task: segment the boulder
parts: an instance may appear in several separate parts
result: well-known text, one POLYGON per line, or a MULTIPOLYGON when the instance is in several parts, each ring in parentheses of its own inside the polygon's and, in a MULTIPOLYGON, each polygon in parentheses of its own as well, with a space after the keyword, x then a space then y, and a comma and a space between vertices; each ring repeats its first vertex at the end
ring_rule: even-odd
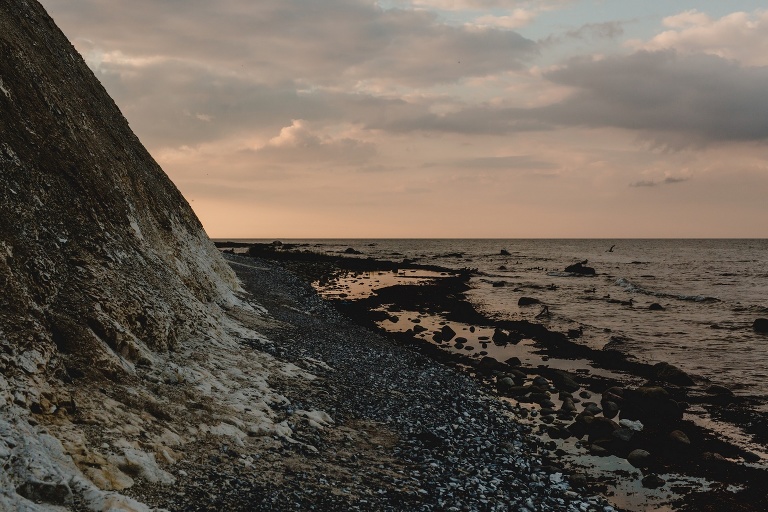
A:
POLYGON ((591 267, 585 266, 586 261, 582 262, 578 262, 565 268, 565 272, 575 273, 581 275, 596 275, 595 269, 591 267))
POLYGON ((539 304, 542 302, 540 300, 535 298, 522 296, 524 297, 519 298, 518 302, 518 306, 525 306, 539 304))
POLYGON ((496 328, 493 335, 492 340, 495 344, 500 345, 504 345, 509 343, 509 335, 500 329, 496 328))
POLYGON ((509 365, 499 361, 493 357, 489 356, 484 356, 477 364, 477 370, 485 372, 492 372, 496 371, 503 372, 509 370, 509 365))
POLYGON ((706 393, 714 395, 721 396, 733 397, 734 393, 726 387, 721 385, 714 384, 705 389, 706 393))
POLYGON ((505 395, 510 392, 513 388, 517 386, 517 383, 510 377, 503 377, 497 380, 496 385, 497 391, 501 394, 505 395))
POLYGON ((608 418, 613 418, 617 416, 619 412, 619 406, 615 402, 609 401, 602 401, 601 404, 603 408, 602 413, 603 411, 604 416, 608 418))
POLYGON ((456 332, 449 326, 448 325, 444 325, 441 330, 441 336, 442 340, 447 342, 454 338, 456 336, 456 332))
POLYGON ((635 389, 627 389, 625 393, 625 399, 620 411, 621 419, 639 420, 645 424, 661 425, 674 423, 682 419, 682 410, 677 402, 672 399, 667 391, 663 387, 646 386, 635 389))
POLYGON ((675 430, 671 432, 667 435, 671 445, 675 448, 685 448, 690 447, 691 443, 690 439, 685 433, 680 430, 675 430))
POLYGON ((753 326, 754 331, 759 333, 768 334, 768 318, 759 318, 754 321, 753 326))
POLYGON ((657 379, 662 381, 681 386, 690 386, 694 384, 694 382, 688 374, 676 367, 666 362, 660 362, 653 366, 654 373, 657 379))
POLYGON ((363 254, 363 253, 353 248, 349 247, 350 248, 345 249, 344 253, 346 254, 359 255, 363 254))
POLYGON ((648 451, 640 449, 635 449, 630 452, 627 456, 627 461, 633 466, 637 468, 645 468, 649 466, 651 461, 651 455, 648 451))
POLYGON ((503 287, 507 284, 506 283, 505 281, 496 281, 492 283, 492 287, 496 288, 503 287))
POLYGON ((500 251, 500 255, 507 256, 511 255, 510 252, 504 249, 501 249, 500 251))
POLYGON ((551 377, 552 381, 556 388, 570 392, 574 392, 581 388, 581 387, 567 372, 563 371, 555 371, 551 377))
POLYGON ((665 309, 663 306, 658 303, 653 303, 649 306, 649 310, 654 311, 664 311, 665 309))
POLYGON ((654 474, 651 474, 644 477, 641 481, 643 487, 651 489, 656 489, 663 486, 666 482, 665 480, 654 474))

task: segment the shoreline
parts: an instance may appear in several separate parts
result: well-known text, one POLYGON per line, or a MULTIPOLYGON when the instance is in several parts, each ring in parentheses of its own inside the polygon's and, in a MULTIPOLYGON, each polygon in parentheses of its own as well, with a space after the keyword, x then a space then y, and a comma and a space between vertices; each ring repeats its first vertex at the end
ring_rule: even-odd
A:
MULTIPOLYGON (((539 324, 523 321, 499 321, 484 316, 463 299, 470 270, 457 271, 438 266, 319 254, 272 247, 267 244, 247 244, 253 255, 273 259, 307 279, 324 283, 344 272, 387 272, 396 269, 418 269, 453 275, 419 287, 399 285, 381 289, 366 299, 332 301, 337 309, 357 323, 381 333, 444 364, 462 368, 490 392, 507 397, 517 405, 529 403, 532 411, 563 407, 563 390, 553 386, 563 372, 549 367, 553 361, 588 361, 591 368, 577 368, 564 374, 577 381, 577 388, 600 401, 600 394, 609 389, 626 385, 629 376, 634 377, 635 387, 627 386, 637 402, 636 393, 652 387, 661 389, 663 400, 680 404, 669 417, 636 436, 632 442, 621 447, 590 444, 592 451, 574 457, 595 459, 594 453, 604 449, 609 453, 598 453, 599 457, 627 456, 630 449, 646 448, 653 454, 653 462, 642 468, 642 477, 648 477, 647 486, 665 486, 655 476, 672 471, 695 478, 705 478, 715 483, 711 491, 696 492, 695 485, 675 490, 675 509, 688 510, 725 509, 730 506, 754 507, 741 510, 760 510, 758 503, 766 494, 757 485, 767 478, 765 469, 755 466, 760 457, 734 444, 719 439, 718 433, 691 420, 693 408, 719 421, 729 421, 742 429, 752 422, 752 434, 766 433, 761 427, 766 419, 750 409, 750 400, 705 390, 700 383, 686 382, 687 376, 668 365, 652 365, 629 360, 618 352, 597 350, 580 345, 566 334, 550 331, 539 324), (415 337, 413 331, 389 332, 382 328, 382 306, 393 303, 404 310, 421 312, 423 317, 439 315, 444 324, 498 328, 518 338, 533 340, 533 349, 549 363, 532 368, 486 359, 484 368, 477 359, 461 353, 449 353, 437 343, 415 337), (499 388, 500 376, 510 376, 511 370, 529 377, 515 384, 530 385, 534 377, 546 378, 559 399, 546 407, 514 394, 499 388), (684 431, 685 446, 670 444, 669 433, 684 431), (598 368, 620 373, 619 377, 595 377, 590 371, 598 368), (726 486, 748 486, 737 493, 718 489, 717 481, 726 486), (638 379, 646 381, 641 385, 636 384, 638 379)), ((559 423, 576 425, 583 412, 580 399, 574 396, 577 406, 570 417, 561 413, 556 422, 537 422, 539 437, 547 442, 573 436, 559 423)), ((554 460, 567 458, 562 448, 558 445, 554 460)))

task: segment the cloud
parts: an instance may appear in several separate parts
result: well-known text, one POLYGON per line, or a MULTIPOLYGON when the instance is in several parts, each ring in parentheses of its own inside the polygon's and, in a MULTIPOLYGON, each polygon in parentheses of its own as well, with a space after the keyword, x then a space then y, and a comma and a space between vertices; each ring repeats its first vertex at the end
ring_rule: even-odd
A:
POLYGON ((499 27, 511 29, 523 27, 531 23, 536 17, 538 13, 536 11, 521 9, 515 9, 507 15, 498 16, 494 15, 485 15, 478 18, 473 23, 478 26, 499 27))
POLYGON ((363 164, 376 154, 375 144, 347 137, 336 137, 314 133, 305 120, 293 120, 290 126, 283 127, 278 135, 272 138, 264 145, 251 152, 258 157, 258 162, 282 165, 301 163, 310 166, 330 164, 350 166, 363 164))
POLYGON ((652 180, 643 180, 631 183, 629 186, 632 187, 656 187, 661 185, 665 185, 681 183, 689 180, 689 177, 680 177, 668 176, 663 179, 658 181, 652 180))
POLYGON ((262 83, 303 82, 308 84, 352 87, 370 81, 411 86, 420 86, 453 82, 463 77, 476 76, 523 67, 537 52, 537 44, 514 32, 490 27, 452 26, 442 21, 432 11, 407 9, 383 9, 370 2, 359 0, 328 0, 321 3, 296 0, 265 0, 255 3, 248 0, 221 0, 214 3, 198 0, 183 3, 138 0, 128 3, 108 4, 95 0, 69 0, 64 7, 61 0, 43 0, 68 32, 82 34, 106 54, 119 51, 131 61, 161 57, 204 64, 211 68, 250 77, 262 83))
POLYGON ((553 105, 525 111, 516 110, 515 115, 566 126, 611 127, 634 131, 657 146, 670 149, 721 142, 768 140, 768 67, 743 67, 732 61, 711 55, 681 54, 673 50, 652 52, 642 51, 626 56, 614 56, 601 59, 574 59, 561 67, 544 73, 545 78, 557 84, 570 87, 575 91, 570 97, 553 105))
POLYGON ((510 170, 551 170, 559 168, 557 164, 532 157, 529 155, 510 155, 504 156, 480 157, 450 160, 443 162, 426 164, 425 167, 448 167, 461 168, 471 170, 497 170, 501 171, 510 170))
POLYGON ((683 53, 705 53, 728 59, 734 59, 747 66, 768 66, 768 10, 758 10, 751 13, 745 12, 735 12, 719 18, 713 18, 706 14, 695 10, 690 10, 663 19, 663 24, 669 29, 657 35, 648 41, 631 40, 626 44, 632 48, 652 51, 666 49, 673 49, 683 53))
POLYGON ((592 38, 599 39, 616 39, 624 34, 623 22, 612 21, 611 22, 591 23, 585 24, 577 29, 571 30, 566 32, 564 37, 566 38, 583 40, 592 38))

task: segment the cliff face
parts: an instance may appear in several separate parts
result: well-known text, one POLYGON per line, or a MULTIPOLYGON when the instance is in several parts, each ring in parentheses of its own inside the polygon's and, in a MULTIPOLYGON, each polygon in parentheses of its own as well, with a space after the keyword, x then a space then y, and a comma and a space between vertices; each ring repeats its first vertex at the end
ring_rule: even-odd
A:
MULTIPOLYGON (((162 485, 176 481, 164 468, 180 459, 188 439, 174 432, 208 432, 202 413, 188 414, 184 403, 205 401, 222 414, 239 414, 241 424, 273 431, 269 401, 278 401, 264 381, 275 361, 263 355, 243 360, 236 335, 257 336, 243 326, 243 319, 259 317, 259 309, 238 298, 239 282, 204 232, 188 204, 130 130, 127 121, 71 44, 35 0, 4 0, 0 4, 0 310, 0 510, 61 510, 60 506, 76 509, 142 511, 148 507, 115 492, 134 485, 134 479, 162 485), (228 401, 234 391, 253 385, 244 378, 261 379, 258 389, 236 403, 228 401), (218 377, 221 368, 241 368, 235 377, 218 377)), ((245 436, 238 428, 220 431, 245 436)))
POLYGON ((70 378, 92 371, 109 373, 127 371, 156 351, 168 350, 207 324, 211 304, 231 301, 236 279, 208 239, 189 205, 132 133, 126 120, 77 52, 36 1, 7 0, 0 7, 0 282, 4 284, 0 300, 0 343, 7 354, 26 354, 24 373, 49 370, 51 357, 70 378))

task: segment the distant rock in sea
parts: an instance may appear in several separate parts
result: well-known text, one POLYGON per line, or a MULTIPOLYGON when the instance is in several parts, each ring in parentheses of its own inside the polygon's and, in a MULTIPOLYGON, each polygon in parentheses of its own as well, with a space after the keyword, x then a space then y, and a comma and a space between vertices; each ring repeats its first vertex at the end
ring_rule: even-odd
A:
POLYGON ((568 272, 583 275, 596 275, 596 272, 594 268, 586 266, 586 259, 585 261, 579 262, 571 265, 565 268, 565 272, 568 272))

